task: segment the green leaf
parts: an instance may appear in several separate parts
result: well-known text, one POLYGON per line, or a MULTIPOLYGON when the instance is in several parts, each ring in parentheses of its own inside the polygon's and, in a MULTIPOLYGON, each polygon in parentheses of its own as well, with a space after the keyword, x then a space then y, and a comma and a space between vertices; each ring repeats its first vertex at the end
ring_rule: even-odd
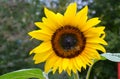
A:
POLYGON ((24 69, 16 71, 11 72, 3 75, 1 77, 0 75, 0 79, 25 79, 34 78, 41 79, 45 79, 43 75, 42 70, 35 68, 31 69, 24 69))
POLYGON ((105 57, 101 55, 101 59, 99 60, 106 60, 106 58, 105 57))
POLYGON ((104 53, 106 54, 101 54, 102 56, 111 61, 116 62, 120 62, 120 53, 104 53))

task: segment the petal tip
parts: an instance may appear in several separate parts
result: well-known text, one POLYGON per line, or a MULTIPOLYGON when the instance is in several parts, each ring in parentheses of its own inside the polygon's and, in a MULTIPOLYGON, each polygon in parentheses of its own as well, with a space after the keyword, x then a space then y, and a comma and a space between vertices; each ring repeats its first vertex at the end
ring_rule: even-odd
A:
POLYGON ((34 62, 35 64, 39 64, 39 62, 37 61, 34 62))
POLYGON ((84 7, 87 11, 88 10, 88 6, 87 5, 84 7))
POLYGON ((34 50, 30 51, 29 55, 30 55, 34 52, 32 51, 34 50))
POLYGON ((31 32, 27 32, 29 33, 27 34, 31 36, 31 32))
POLYGON ((37 27, 40 22, 36 22, 34 23, 37 27))

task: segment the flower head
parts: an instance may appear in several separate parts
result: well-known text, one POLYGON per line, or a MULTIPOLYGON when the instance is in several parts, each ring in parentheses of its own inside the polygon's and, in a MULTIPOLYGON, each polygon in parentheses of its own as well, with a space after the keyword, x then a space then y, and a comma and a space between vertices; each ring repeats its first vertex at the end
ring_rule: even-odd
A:
POLYGON ((58 70, 60 74, 63 71, 68 71, 66 72, 70 75, 72 70, 75 74, 76 73, 78 69, 80 72, 82 67, 86 69, 87 64, 89 66, 93 63, 92 60, 95 59, 100 59, 100 56, 97 50, 99 50, 103 52, 107 52, 106 51, 102 45, 107 45, 107 44, 104 40, 105 33, 104 31, 105 27, 104 26, 96 27, 95 26, 100 23, 100 22, 99 18, 93 18, 88 20, 88 16, 87 15, 88 11, 88 7, 86 5, 81 11, 77 12, 77 4, 75 3, 71 3, 67 8, 64 14, 65 15, 63 15, 59 13, 55 13, 51 11, 46 8, 44 8, 44 10, 46 17, 44 17, 42 18, 42 22, 35 22, 35 25, 39 27, 41 29, 30 32, 29 31, 29 35, 36 39, 44 41, 42 43, 31 51, 30 54, 35 53, 33 60, 35 60, 35 64, 43 62, 47 62, 45 64, 45 72, 49 72, 50 69, 52 69, 53 73, 57 70, 58 70))

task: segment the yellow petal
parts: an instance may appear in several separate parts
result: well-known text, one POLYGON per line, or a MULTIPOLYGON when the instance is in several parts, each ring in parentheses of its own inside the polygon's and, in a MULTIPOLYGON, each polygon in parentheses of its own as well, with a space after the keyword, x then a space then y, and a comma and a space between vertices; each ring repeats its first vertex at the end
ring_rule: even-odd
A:
POLYGON ((51 42, 49 41, 47 42, 43 42, 38 46, 31 51, 30 50, 30 54, 35 53, 41 53, 46 52, 52 49, 51 42))
POLYGON ((48 73, 55 63, 57 59, 58 61, 58 57, 54 54, 56 53, 52 53, 52 55, 50 55, 45 64, 45 72, 48 73))
POLYGON ((53 34, 53 33, 52 29, 51 29, 43 23, 41 22, 35 22, 35 25, 40 28, 42 29, 40 30, 42 30, 49 34, 53 34))
POLYGON ((71 58, 69 61, 69 64, 68 69, 71 70, 72 70, 73 66, 71 62, 71 58))
POLYGON ((59 13, 58 12, 56 16, 57 16, 56 22, 57 20, 59 25, 60 26, 64 26, 63 21, 63 15, 59 13))
POLYGON ((82 63, 83 68, 86 69, 86 61, 84 61, 84 59, 80 54, 78 57, 82 63))
POLYGON ((103 35, 101 36, 99 37, 103 39, 104 39, 106 35, 105 32, 101 34, 103 35))
POLYGON ((105 27, 93 27, 95 28, 90 28, 90 29, 84 32, 83 32, 86 38, 87 37, 94 37, 95 36, 100 37, 101 35, 104 36, 102 35, 106 33, 104 31, 105 27))
POLYGON ((73 66, 72 70, 76 75, 77 72, 77 68, 76 70, 75 66, 73 66))
POLYGON ((44 8, 44 12, 47 18, 49 18, 54 21, 54 17, 57 15, 55 13, 51 11, 46 8, 44 8))
POLYGON ((71 25, 71 26, 75 24, 74 21, 75 16, 76 14, 77 4, 75 3, 71 3, 67 8, 64 14, 64 25, 71 25))
POLYGON ((53 67, 53 73, 55 73, 55 72, 59 67, 60 63, 62 63, 62 58, 59 57, 57 61, 55 63, 53 67))
POLYGON ((59 74, 61 74, 63 70, 62 65, 59 65, 59 72, 58 70, 59 74))
POLYGON ((90 66, 91 64, 89 63, 92 63, 92 59, 90 60, 83 54, 81 55, 81 59, 85 64, 85 68, 84 66, 85 70, 87 65, 90 66))
POLYGON ((45 26, 49 27, 53 32, 59 27, 49 18, 47 18, 43 17, 42 20, 45 26))
POLYGON ((74 63, 75 68, 80 71, 81 70, 81 66, 80 68, 76 60, 75 59, 74 57, 72 60, 71 58, 73 65, 74 63))
POLYGON ((89 43, 94 43, 92 44, 96 43, 103 44, 103 45, 107 45, 107 42, 101 38, 95 38, 97 37, 93 38, 87 38, 86 42, 89 43))
POLYGON ((86 44, 86 47, 94 49, 97 49, 105 53, 106 51, 104 47, 102 45, 98 44, 86 44))
POLYGON ((100 59, 101 58, 99 54, 96 50, 88 48, 86 48, 84 52, 90 56, 94 59, 100 59))
POLYGON ((63 60, 62 66, 65 71, 66 69, 69 65, 69 59, 65 58, 63 60))
POLYGON ((84 53, 81 53, 83 54, 81 55, 84 59, 86 61, 83 61, 87 63, 85 64, 89 66, 94 63, 92 61, 92 56, 91 58, 88 54, 84 53))
POLYGON ((34 58, 32 59, 35 60, 35 64, 36 64, 46 61, 46 59, 53 53, 50 51, 46 51, 48 52, 40 53, 35 54, 34 58))
POLYGON ((48 41, 51 40, 51 34, 49 33, 47 33, 47 31, 40 30, 36 30, 28 33, 31 37, 32 35, 32 39, 33 38, 40 40, 48 41))
POLYGON ((88 6, 85 6, 84 8, 79 11, 76 15, 76 21, 75 21, 79 28, 82 28, 85 23, 86 23, 88 16, 87 17, 88 10, 88 6))
POLYGON ((99 18, 91 18, 93 19, 89 19, 81 30, 82 32, 87 30, 92 27, 100 23, 101 21, 100 22, 99 18))
POLYGON ((66 12, 64 14, 65 17, 73 18, 70 16, 75 16, 76 14, 77 4, 76 3, 73 3, 69 4, 69 6, 67 8, 66 12))
POLYGON ((71 70, 72 70, 75 74, 77 71, 76 67, 75 67, 72 59, 68 60, 70 61, 69 64, 68 69, 71 70))
POLYGON ((70 70, 67 68, 66 70, 69 76, 71 76, 71 70, 70 70))
POLYGON ((55 24, 56 27, 58 27, 63 24, 62 23, 61 21, 63 21, 63 15, 62 15, 59 13, 56 14, 46 8, 44 9, 45 13, 45 14, 47 18, 47 19, 51 20, 51 22, 55 24))
POLYGON ((78 70, 81 71, 81 69, 84 63, 83 63, 79 57, 78 55, 77 57, 75 57, 76 62, 80 69, 78 70))
MULTIPOLYGON (((89 51, 86 47, 83 53, 87 54, 91 59, 97 59, 97 58, 94 53, 94 52, 89 51)), ((95 52, 97 52, 96 50, 95 52)))
POLYGON ((53 74, 55 74, 55 73, 58 68, 57 66, 53 66, 53 70, 52 68, 53 74))

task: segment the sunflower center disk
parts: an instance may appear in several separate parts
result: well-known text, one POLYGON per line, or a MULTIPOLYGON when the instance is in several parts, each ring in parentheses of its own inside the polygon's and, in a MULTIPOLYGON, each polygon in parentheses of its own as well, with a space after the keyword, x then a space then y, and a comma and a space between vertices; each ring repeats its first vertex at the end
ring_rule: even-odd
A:
POLYGON ((85 46, 86 42, 86 40, 84 36, 80 30, 78 28, 70 26, 65 26, 60 28, 55 31, 52 37, 52 40, 51 41, 53 50, 57 56, 64 58, 72 58, 78 56, 83 50, 85 46))
POLYGON ((69 50, 74 48, 77 42, 77 38, 72 34, 63 34, 60 39, 60 43, 62 48, 66 50, 69 50))

